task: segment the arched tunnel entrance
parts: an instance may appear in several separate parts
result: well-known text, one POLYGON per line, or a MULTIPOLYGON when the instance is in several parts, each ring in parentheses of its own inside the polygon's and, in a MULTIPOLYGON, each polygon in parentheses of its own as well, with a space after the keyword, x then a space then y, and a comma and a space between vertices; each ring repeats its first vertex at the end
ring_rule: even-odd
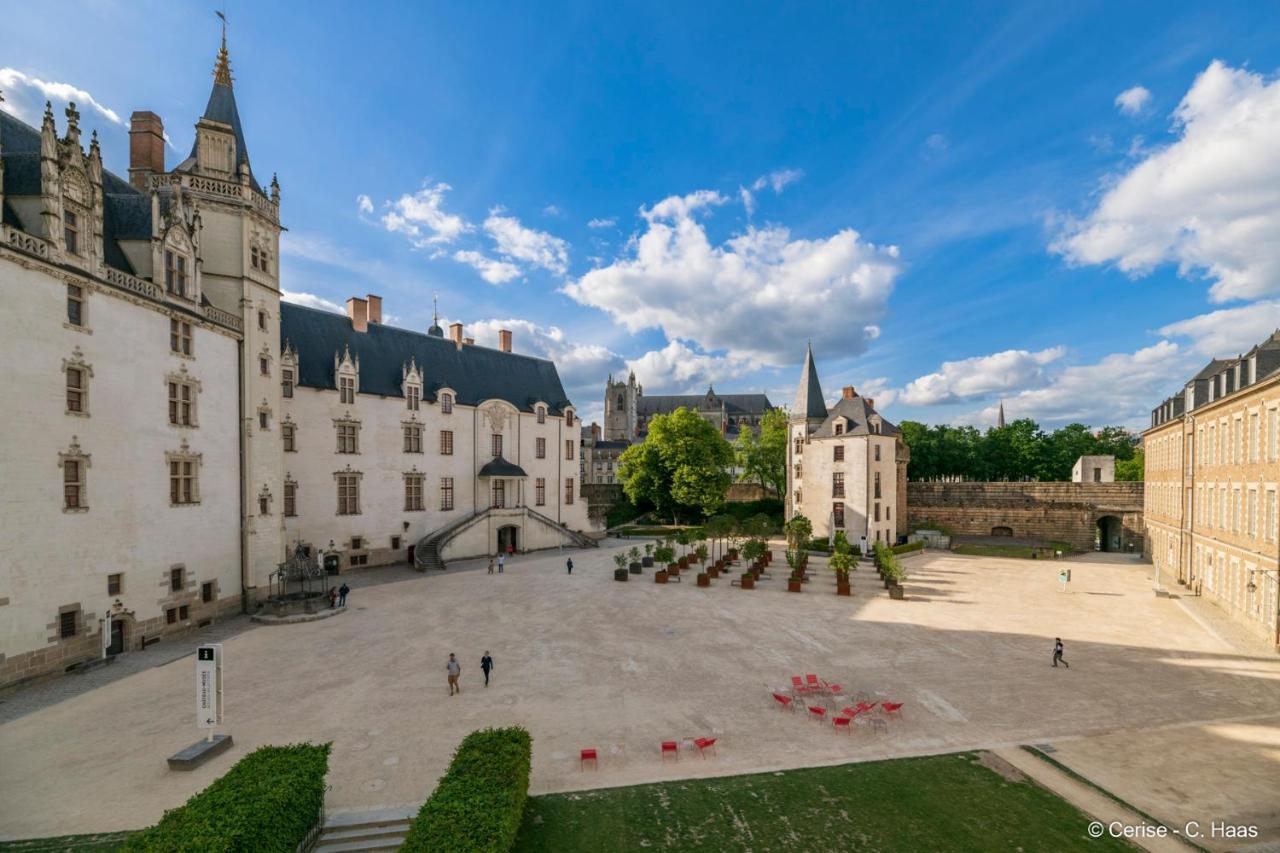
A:
POLYGON ((1096 550, 1107 552, 1121 552, 1123 539, 1123 525, 1120 517, 1113 515, 1106 515, 1099 518, 1096 523, 1095 546, 1096 550))

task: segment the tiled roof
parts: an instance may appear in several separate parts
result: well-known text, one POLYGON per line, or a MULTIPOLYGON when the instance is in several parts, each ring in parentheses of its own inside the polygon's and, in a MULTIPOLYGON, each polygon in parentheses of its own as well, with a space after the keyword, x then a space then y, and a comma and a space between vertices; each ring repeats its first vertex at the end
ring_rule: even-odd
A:
POLYGON ((765 394, 703 394, 701 395, 643 395, 638 398, 637 407, 638 414, 667 414, 680 407, 695 410, 709 406, 717 409, 722 401, 727 414, 761 415, 774 407, 765 394))
POLYGON ((821 419, 828 415, 810 345, 807 350, 795 401, 790 415, 796 417, 802 417, 806 419, 821 419))
POLYGON ((848 421, 843 431, 843 435, 867 435, 874 434, 895 436, 900 433, 897 427, 874 411, 865 398, 856 396, 852 398, 842 398, 830 409, 827 417, 811 436, 815 438, 832 437, 836 435, 834 428, 835 419, 843 417, 848 421), (872 415, 880 418, 881 427, 878 433, 873 433, 869 427, 869 421, 872 415))
POLYGON ((502 457, 496 457, 481 467, 477 476, 481 478, 503 478, 526 477, 527 475, 523 468, 516 464, 509 461, 502 457))

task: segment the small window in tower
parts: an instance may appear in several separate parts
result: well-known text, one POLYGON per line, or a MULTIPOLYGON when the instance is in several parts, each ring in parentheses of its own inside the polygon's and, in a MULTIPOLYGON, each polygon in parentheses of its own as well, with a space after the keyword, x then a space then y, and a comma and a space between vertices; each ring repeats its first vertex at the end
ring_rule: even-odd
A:
POLYGON ((258 328, 262 330, 267 330, 267 315, 265 311, 258 311, 258 328))
POLYGON ((63 213, 64 223, 64 241, 67 252, 74 254, 79 254, 78 247, 78 236, 79 232, 77 215, 73 211, 67 210, 63 213))

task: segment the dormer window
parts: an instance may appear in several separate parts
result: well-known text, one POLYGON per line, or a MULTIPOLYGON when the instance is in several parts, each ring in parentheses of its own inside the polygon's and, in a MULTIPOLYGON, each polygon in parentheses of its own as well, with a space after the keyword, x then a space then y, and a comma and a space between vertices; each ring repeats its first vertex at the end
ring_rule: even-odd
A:
POLYGON ((355 382, 353 377, 345 376, 340 378, 340 402, 344 404, 353 404, 355 397, 355 382))
POLYGON ((187 296, 187 266, 185 257, 170 250, 165 250, 165 286, 168 293, 184 298, 187 296))
POLYGON ((79 231, 78 216, 74 211, 68 210, 64 210, 63 216, 64 224, 64 244, 67 252, 79 255, 78 242, 79 231))
POLYGON ((840 435, 844 434, 844 426, 845 426, 843 421, 836 421, 834 424, 834 435, 840 435))
POLYGON ((421 389, 416 385, 411 384, 407 386, 405 390, 406 394, 406 401, 407 409, 411 411, 415 411, 419 410, 420 405, 421 389))
POLYGON ((443 393, 440 397, 441 414, 450 414, 453 409, 453 395, 449 393, 443 393))
POLYGON ((572 410, 565 410, 565 427, 572 427, 574 423, 574 414, 572 410))
POLYGON ((539 405, 536 410, 537 423, 544 424, 546 419, 546 407, 539 405))

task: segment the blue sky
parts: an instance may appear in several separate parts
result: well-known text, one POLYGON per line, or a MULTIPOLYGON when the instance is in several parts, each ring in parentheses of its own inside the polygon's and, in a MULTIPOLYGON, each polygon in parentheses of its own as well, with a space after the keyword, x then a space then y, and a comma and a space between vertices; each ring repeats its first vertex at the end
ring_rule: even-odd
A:
MULTIPOLYGON (((514 327, 516 349, 556 358, 571 395, 589 418, 600 413, 604 376, 634 368, 649 392, 766 390, 776 403, 791 403, 806 340, 812 339, 826 392, 853 383, 892 418, 987 424, 1001 398, 1010 417, 1141 426, 1149 410, 1210 356, 1245 351, 1280 323, 1280 43, 1280 5, 1272 3, 946 3, 931 12, 895 4, 259 4, 227 3, 235 89, 256 174, 278 173, 283 190, 282 285, 295 299, 319 305, 374 291, 399 326, 426 328, 436 291, 444 318, 464 322, 480 343, 494 344, 498 327, 514 327)), ((128 113, 145 108, 161 114, 179 161, 208 93, 219 28, 211 10, 194 3, 71 3, 54 28, 36 3, 9 6, 0 38, 0 85, 7 108, 34 122, 45 97, 79 99, 83 125, 98 128, 109 168, 126 171, 128 113)))

